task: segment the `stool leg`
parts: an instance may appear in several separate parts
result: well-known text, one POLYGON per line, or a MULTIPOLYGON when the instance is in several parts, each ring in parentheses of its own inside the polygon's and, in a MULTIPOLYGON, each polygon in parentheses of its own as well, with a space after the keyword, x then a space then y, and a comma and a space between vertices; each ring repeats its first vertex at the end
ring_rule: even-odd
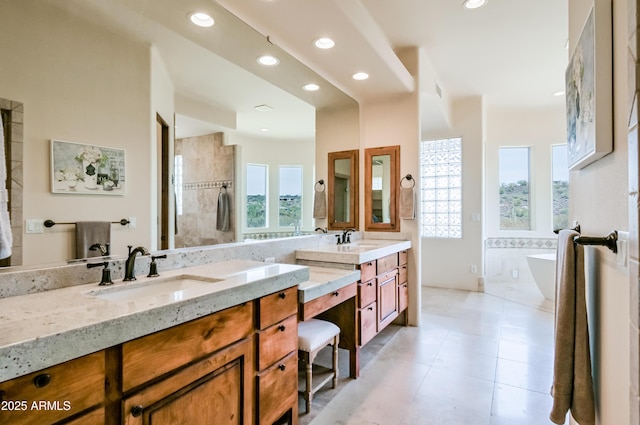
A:
POLYGON ((334 338, 333 347, 332 363, 333 369, 333 373, 332 388, 336 388, 338 379, 338 338, 337 336, 334 338))
POLYGON ((306 408, 306 412, 309 413, 311 409, 311 404, 313 395, 312 388, 313 388, 312 381, 312 363, 310 357, 306 355, 306 387, 305 396, 306 408))

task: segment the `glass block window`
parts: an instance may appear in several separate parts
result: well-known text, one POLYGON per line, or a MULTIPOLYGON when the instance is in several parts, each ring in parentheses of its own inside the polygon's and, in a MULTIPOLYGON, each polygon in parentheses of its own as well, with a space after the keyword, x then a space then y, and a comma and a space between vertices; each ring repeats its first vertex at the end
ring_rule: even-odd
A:
POLYGON ((569 202, 569 180, 568 161, 567 144, 557 145, 552 146, 552 199, 553 229, 560 229, 569 228, 568 206, 569 202))
POLYGON ((279 170, 279 227, 300 226, 302 217, 302 172, 303 170, 301 166, 281 166, 279 170))
POLYGON ((500 230, 531 230, 530 201, 530 169, 529 165, 530 151, 529 147, 501 147, 499 150, 499 173, 500 215, 500 230))
POLYGON ((422 141, 420 145, 421 204, 421 236, 429 238, 462 238, 462 138, 452 138, 429 141, 422 141))
POLYGON ((246 171, 247 178, 246 181, 246 218, 247 228, 262 228, 266 227, 267 219, 267 185, 268 167, 264 165, 247 164, 246 171))

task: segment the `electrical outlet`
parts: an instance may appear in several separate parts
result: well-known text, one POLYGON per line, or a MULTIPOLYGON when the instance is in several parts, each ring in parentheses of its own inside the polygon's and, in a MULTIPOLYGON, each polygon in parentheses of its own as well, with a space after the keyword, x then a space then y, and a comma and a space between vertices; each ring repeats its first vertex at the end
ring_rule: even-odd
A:
POLYGON ((29 234, 44 233, 44 220, 42 219, 26 219, 26 226, 25 233, 29 234))
POLYGON ((136 217, 130 217, 128 218, 129 222, 128 227, 132 229, 135 229, 136 227, 136 217))
POLYGON ((477 269, 477 265, 471 265, 470 268, 470 273, 476 274, 478 270, 477 269))
POLYGON ((267 263, 275 263, 275 257, 266 257, 265 259, 264 257, 264 262, 267 263))
POLYGON ((512 278, 514 279, 518 279, 519 277, 519 271, 517 269, 513 269, 511 272, 512 278))

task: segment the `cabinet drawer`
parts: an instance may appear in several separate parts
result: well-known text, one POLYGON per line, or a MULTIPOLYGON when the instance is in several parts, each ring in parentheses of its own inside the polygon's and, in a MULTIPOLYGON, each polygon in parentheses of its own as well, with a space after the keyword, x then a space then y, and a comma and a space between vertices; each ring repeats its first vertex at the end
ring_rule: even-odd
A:
POLYGON ((105 396, 105 353, 101 351, 76 359, 21 377, 0 384, 0 399, 7 402, 24 401, 22 405, 8 406, 0 412, 0 422, 14 425, 54 423, 64 418, 78 413, 103 401, 105 396), (41 407, 40 402, 48 403, 49 408, 41 407), (36 410, 33 403, 41 410, 36 410))
POLYGON ((303 321, 312 318, 325 311, 357 295, 357 283, 353 281, 353 283, 327 294, 305 303, 300 306, 300 316, 303 321))
POLYGON ((387 272, 398 267, 398 255, 399 254, 396 253, 383 257, 377 260, 377 274, 379 275, 383 273, 387 272))
POLYGON ((69 422, 66 422, 65 425, 100 425, 105 424, 105 410, 102 406, 102 408, 97 409, 81 416, 69 422))
POLYGON ((405 264, 406 265, 402 265, 398 268, 399 274, 399 282, 402 283, 407 282, 408 280, 408 274, 407 265, 405 264))
POLYGON ((398 285, 398 312, 402 312, 403 311, 407 308, 408 304, 408 284, 409 283, 405 282, 398 285))
POLYGON ((297 351, 298 338, 297 327, 297 316, 293 315, 283 321, 272 326, 260 332, 258 336, 258 370, 263 370, 293 351, 297 351))
POLYGON ((123 390, 127 391, 139 385, 173 370, 246 337, 253 333, 253 303, 246 303, 162 331, 124 343, 122 347, 123 369, 123 390))
POLYGON ((398 253, 398 264, 401 265, 405 265, 407 264, 408 256, 408 252, 407 250, 403 250, 398 253))
POLYGON ((377 305, 375 302, 359 310, 358 311, 358 324, 360 331, 359 340, 360 338, 359 345, 361 346, 365 345, 369 341, 376 335, 377 329, 377 305))
POLYGON ((372 279, 376 276, 377 272, 376 271, 376 262, 375 260, 370 262, 364 263, 360 265, 361 275, 360 281, 365 282, 372 279))
POLYGON ((297 286, 296 286, 262 297, 259 301, 259 329, 264 329, 292 315, 297 313, 298 304, 297 295, 297 286))
POLYGON ((257 415, 259 419, 259 424, 271 425, 286 412, 292 408, 292 416, 297 419, 298 388, 297 349, 282 360, 258 375, 258 392, 259 402, 257 415))
POLYGON ((358 307, 362 308, 368 305, 376 300, 376 291, 375 278, 366 282, 362 283, 358 285, 358 307))

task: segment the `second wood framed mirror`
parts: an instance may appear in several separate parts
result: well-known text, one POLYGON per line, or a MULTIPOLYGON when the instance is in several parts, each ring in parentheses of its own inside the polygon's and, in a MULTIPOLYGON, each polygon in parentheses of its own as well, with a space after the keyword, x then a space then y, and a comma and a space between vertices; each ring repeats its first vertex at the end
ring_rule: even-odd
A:
POLYGON ((359 187, 358 179, 359 173, 359 150, 348 150, 350 151, 330 152, 328 155, 328 174, 329 178, 328 191, 328 229, 346 229, 351 228, 358 229, 359 219, 359 199, 358 195, 359 187))
POLYGON ((400 172, 400 145, 365 149, 365 231, 400 231, 400 226, 398 221, 400 172))

